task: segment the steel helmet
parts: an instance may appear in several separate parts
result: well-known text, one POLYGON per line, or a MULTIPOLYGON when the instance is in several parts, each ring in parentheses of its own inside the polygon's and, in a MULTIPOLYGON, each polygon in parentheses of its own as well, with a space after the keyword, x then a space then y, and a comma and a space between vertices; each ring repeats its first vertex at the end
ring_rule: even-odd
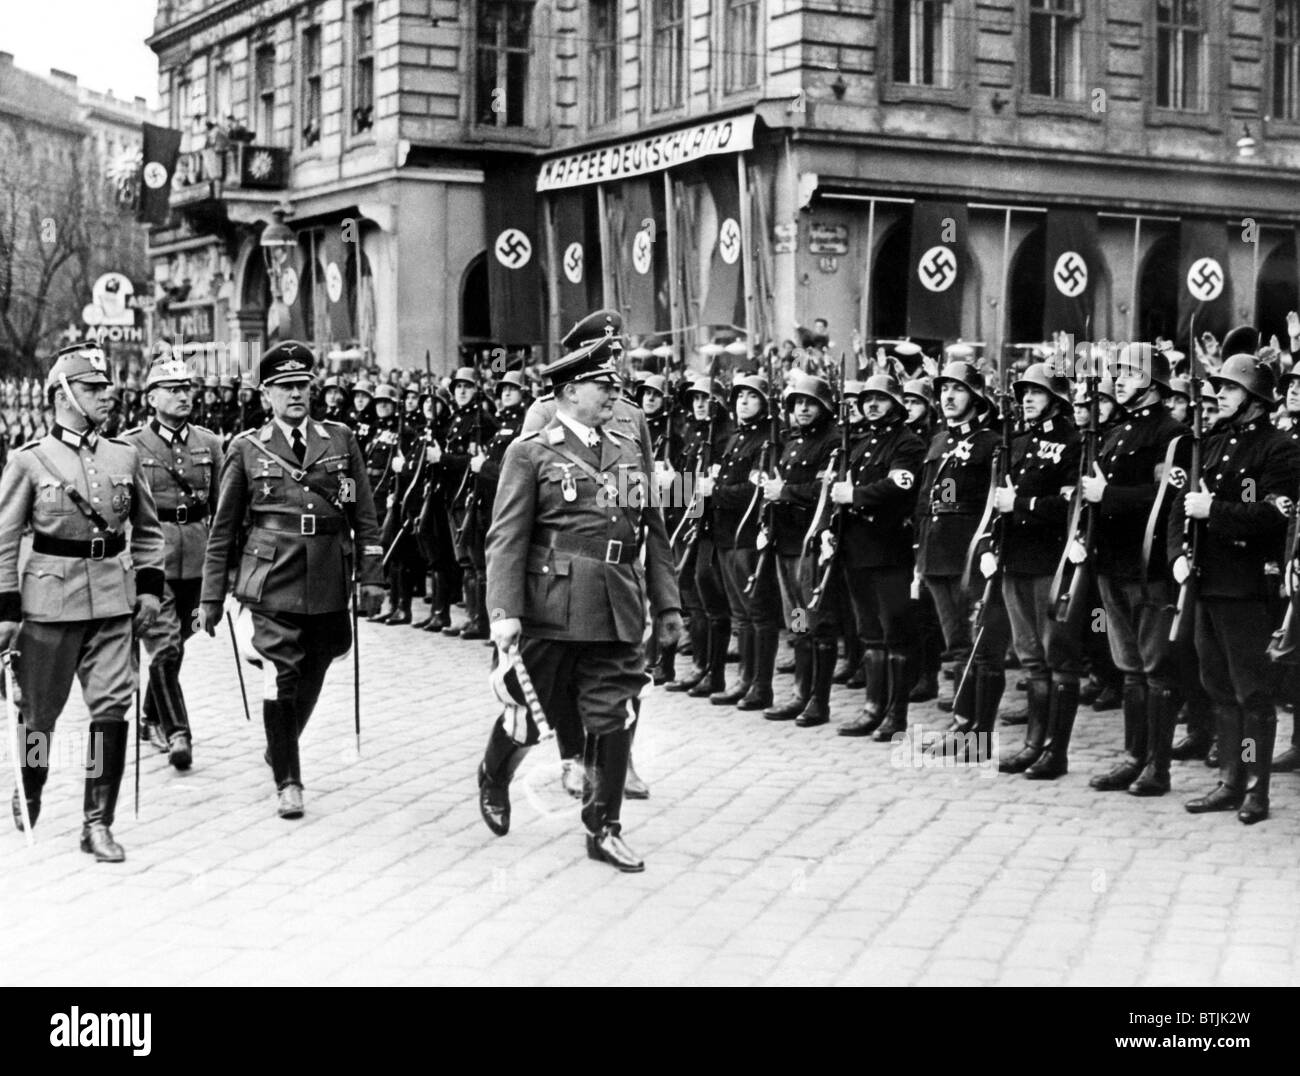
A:
POLYGON ((783 403, 787 408, 791 407, 794 397, 806 397, 812 399, 823 407, 828 415, 834 413, 835 407, 830 385, 825 379, 806 373, 799 373, 783 394, 783 403))
POLYGON ((904 397, 912 397, 922 400, 929 406, 933 407, 935 403, 935 396, 933 386, 929 378, 922 377, 905 382, 902 387, 902 393, 904 397))
POLYGON ((740 390, 747 389, 759 395, 766 406, 769 402, 769 386, 766 378, 757 374, 738 376, 733 382, 731 389, 730 396, 733 406, 740 390))
POLYGON ((859 403, 861 407, 862 398, 866 395, 876 393, 886 395, 891 399, 901 408, 905 407, 902 387, 896 378, 889 374, 874 374, 866 379, 858 393, 859 403))
POLYGON ((1069 382, 1063 375, 1053 373, 1046 363, 1038 362, 1030 365, 1019 379, 1013 383, 1013 390, 1019 395, 1031 387, 1043 389, 1060 402, 1068 406, 1071 402, 1069 382))
POLYGON ((395 404, 399 402, 400 396, 396 387, 388 383, 384 383, 377 387, 374 394, 375 401, 387 401, 395 404))
POLYGON ((1218 372, 1209 379, 1217 390, 1223 382, 1239 385, 1249 394, 1272 409, 1277 403, 1275 392, 1275 377, 1272 367, 1250 354, 1239 353, 1228 357, 1218 372))
POLYGON ((941 391, 944 383, 951 382, 961 385, 974 395, 977 408, 990 408, 984 376, 971 362, 959 360, 946 364, 933 382, 936 395, 941 391))

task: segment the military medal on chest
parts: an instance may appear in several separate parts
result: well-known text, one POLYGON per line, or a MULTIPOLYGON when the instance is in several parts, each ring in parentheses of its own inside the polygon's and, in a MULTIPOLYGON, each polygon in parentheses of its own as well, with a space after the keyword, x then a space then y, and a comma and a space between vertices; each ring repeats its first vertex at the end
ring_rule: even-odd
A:
POLYGON ((577 496, 576 482, 572 473, 571 466, 564 465, 564 474, 561 484, 561 488, 563 499, 567 502, 572 502, 576 500, 577 496))

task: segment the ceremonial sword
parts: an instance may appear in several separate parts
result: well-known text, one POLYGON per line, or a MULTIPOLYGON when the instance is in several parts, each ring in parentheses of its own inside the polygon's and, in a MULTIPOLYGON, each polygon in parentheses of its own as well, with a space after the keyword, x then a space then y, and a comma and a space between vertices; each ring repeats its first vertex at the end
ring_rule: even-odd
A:
POLYGON ((22 779, 22 768, 21 757, 26 745, 19 736, 20 721, 16 701, 16 691, 12 662, 20 652, 10 649, 0 653, 0 660, 3 664, 4 674, 6 707, 12 742, 14 746, 13 767, 26 841, 29 848, 33 846, 32 824, 29 811, 25 786, 22 779))

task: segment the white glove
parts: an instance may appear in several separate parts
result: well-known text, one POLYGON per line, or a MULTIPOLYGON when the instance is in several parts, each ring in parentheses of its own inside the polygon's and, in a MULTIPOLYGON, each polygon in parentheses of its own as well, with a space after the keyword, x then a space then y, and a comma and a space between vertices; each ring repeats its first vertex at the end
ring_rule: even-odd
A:
POLYGON ((986 580, 990 578, 998 571, 998 562, 996 556, 991 552, 984 552, 980 558, 979 567, 981 573, 986 580))
POLYGON ((709 497, 713 494, 715 485, 715 478, 706 475, 699 478, 697 484, 697 488, 700 496, 705 498, 709 497))
POLYGON ((1181 586, 1189 578, 1191 569, 1187 556, 1179 556, 1172 566, 1172 570, 1175 581, 1181 586))
POLYGON ((1077 565, 1084 563, 1087 559, 1087 547, 1077 538, 1072 538, 1067 547, 1067 556, 1070 563, 1077 565))
POLYGON ((392 457, 392 470, 394 474, 401 474, 405 465, 405 458, 399 454, 392 457))

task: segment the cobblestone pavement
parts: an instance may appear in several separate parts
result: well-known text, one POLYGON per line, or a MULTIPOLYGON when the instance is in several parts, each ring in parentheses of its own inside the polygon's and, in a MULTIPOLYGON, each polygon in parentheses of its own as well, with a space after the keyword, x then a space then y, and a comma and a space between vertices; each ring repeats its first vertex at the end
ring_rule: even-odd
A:
MULTIPOLYGON (((99 865, 78 850, 83 705, 76 698, 63 718, 34 850, 6 821, 0 835, 0 981, 6 985, 321 984, 1300 984, 1300 776, 1276 776, 1272 819, 1247 829, 1232 814, 1192 817, 1182 802, 1213 785, 1213 774, 1201 763, 1175 763, 1175 793, 1155 801, 1089 791, 1086 777, 1110 761, 1120 742, 1120 714, 1081 712, 1069 777, 1034 783, 987 768, 921 768, 910 749, 836 737, 834 725, 808 730, 652 689, 634 754, 653 798, 624 807, 628 842, 648 860, 646 873, 628 876, 586 859, 575 803, 558 790, 559 765, 551 744, 532 752, 516 782, 513 832, 494 838, 478 817, 474 772, 495 709, 484 677, 489 650, 478 643, 362 624, 365 742, 357 758, 352 730, 350 657, 335 666, 303 745, 307 816, 297 823, 277 819, 256 700, 252 725, 244 721, 227 637, 194 641, 183 677, 198 738, 195 769, 178 775, 156 754, 144 755, 140 817, 132 819, 129 770, 115 832, 129 852, 123 865, 99 865)), ((834 719, 845 720, 859 704, 858 694, 835 688, 834 719)), ((930 705, 912 710, 916 720, 940 728, 947 718, 930 705)), ((1004 750, 1020 730, 1003 729, 1004 750)))

